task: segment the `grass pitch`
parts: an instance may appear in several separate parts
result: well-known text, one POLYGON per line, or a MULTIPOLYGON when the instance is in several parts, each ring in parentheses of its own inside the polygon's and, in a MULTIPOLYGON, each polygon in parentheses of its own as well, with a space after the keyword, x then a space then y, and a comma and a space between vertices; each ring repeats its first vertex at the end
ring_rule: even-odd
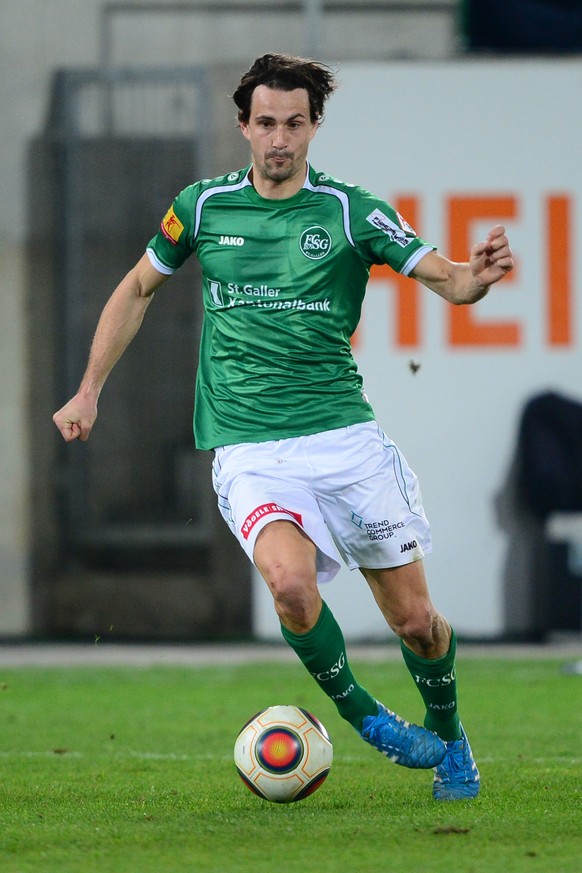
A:
MULTIPOLYGON (((359 739, 298 663, 198 668, 17 668, 0 672, 0 870, 4 873, 219 873, 307 873, 374 873, 397 870, 432 873, 579 873, 582 869, 582 676, 562 674, 560 661, 461 660, 459 664, 462 716, 482 775, 482 794, 477 801, 439 804, 431 798, 432 772, 406 770, 390 763, 359 739), (316 794, 297 804, 273 805, 254 796, 237 777, 231 751, 240 726, 256 711, 273 703, 295 703, 314 712, 328 728, 335 746, 331 775, 316 794)), ((400 662, 353 664, 360 681, 387 704, 412 720, 422 720, 421 700, 400 662)))

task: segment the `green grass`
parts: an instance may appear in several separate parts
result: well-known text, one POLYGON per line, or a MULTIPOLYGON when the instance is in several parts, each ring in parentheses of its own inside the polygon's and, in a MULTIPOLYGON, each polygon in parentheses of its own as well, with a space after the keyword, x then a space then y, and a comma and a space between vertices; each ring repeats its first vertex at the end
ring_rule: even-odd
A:
MULTIPOLYGON (((430 795, 432 774, 395 767, 362 742, 297 664, 196 668, 118 668, 10 669, 0 673, 0 872, 8 873, 186 873, 193 871, 305 873, 375 873, 396 870, 426 873, 514 873, 565 873, 582 870, 582 677, 561 674, 559 661, 459 661, 463 716, 482 775, 482 794, 477 801, 437 805, 430 795), (256 710, 276 702, 293 702, 312 710, 326 725, 335 744, 332 772, 319 792, 298 804, 276 805, 258 799, 238 780, 232 760, 232 747, 239 728, 256 710)), ((422 719, 421 700, 401 664, 355 664, 359 678, 376 695, 410 719, 422 719)))

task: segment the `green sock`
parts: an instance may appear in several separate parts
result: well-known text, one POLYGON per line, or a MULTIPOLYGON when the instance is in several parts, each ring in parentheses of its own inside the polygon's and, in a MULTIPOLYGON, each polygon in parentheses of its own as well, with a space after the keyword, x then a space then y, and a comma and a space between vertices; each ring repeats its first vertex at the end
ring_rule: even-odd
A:
POLYGON ((457 692, 455 663, 456 647, 456 636, 453 630, 449 650, 444 656, 432 660, 421 658, 413 652, 401 641, 401 650, 406 665, 414 680, 426 706, 425 727, 435 732, 445 741, 460 739, 461 735, 457 710, 457 692))
POLYGON ((282 635, 314 678, 325 694, 333 700, 340 715, 357 729, 361 730, 363 719, 368 715, 377 715, 378 708, 375 699, 355 680, 348 662, 343 634, 333 614, 324 601, 316 626, 304 634, 295 634, 281 624, 282 635))

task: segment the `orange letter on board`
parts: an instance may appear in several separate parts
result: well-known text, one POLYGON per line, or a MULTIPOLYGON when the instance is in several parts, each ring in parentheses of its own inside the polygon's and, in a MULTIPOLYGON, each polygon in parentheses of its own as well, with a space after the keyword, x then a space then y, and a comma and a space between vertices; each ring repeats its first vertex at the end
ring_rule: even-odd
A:
POLYGON ((572 283, 570 271, 571 257, 571 227, 570 198, 566 195, 552 195, 547 197, 547 238, 548 242, 546 279, 547 285, 547 339, 550 346, 566 346, 572 344, 572 283))
MULTIPOLYGON (((449 251, 445 254, 457 263, 467 261, 472 243, 470 231, 471 225, 474 221, 489 219, 494 223, 500 223, 505 219, 512 219, 516 217, 516 198, 512 196, 487 197, 468 197, 451 197, 448 201, 449 251)), ((521 338, 520 324, 514 322, 481 322, 477 320, 472 306, 450 306, 449 341, 452 346, 519 346, 521 338)), ((510 274, 502 280, 505 284, 512 279, 510 274)))

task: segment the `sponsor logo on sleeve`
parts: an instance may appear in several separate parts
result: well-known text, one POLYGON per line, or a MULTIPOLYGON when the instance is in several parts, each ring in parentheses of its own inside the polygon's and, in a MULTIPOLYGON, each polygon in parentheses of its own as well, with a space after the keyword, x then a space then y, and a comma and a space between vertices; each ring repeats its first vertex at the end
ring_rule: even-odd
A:
POLYGON ((391 241, 402 247, 406 247, 411 240, 415 235, 414 232, 406 222, 404 222, 405 227, 401 227, 400 225, 394 222, 379 209, 376 209, 365 218, 373 226, 388 236, 391 241))
POLYGON ((416 236, 416 232, 415 231, 399 212, 396 212, 399 222, 401 226, 409 235, 416 236))
POLYGON ((170 208, 164 217, 161 223, 161 229, 164 235, 173 245, 177 245, 180 237, 185 227, 175 214, 173 207, 170 208))

